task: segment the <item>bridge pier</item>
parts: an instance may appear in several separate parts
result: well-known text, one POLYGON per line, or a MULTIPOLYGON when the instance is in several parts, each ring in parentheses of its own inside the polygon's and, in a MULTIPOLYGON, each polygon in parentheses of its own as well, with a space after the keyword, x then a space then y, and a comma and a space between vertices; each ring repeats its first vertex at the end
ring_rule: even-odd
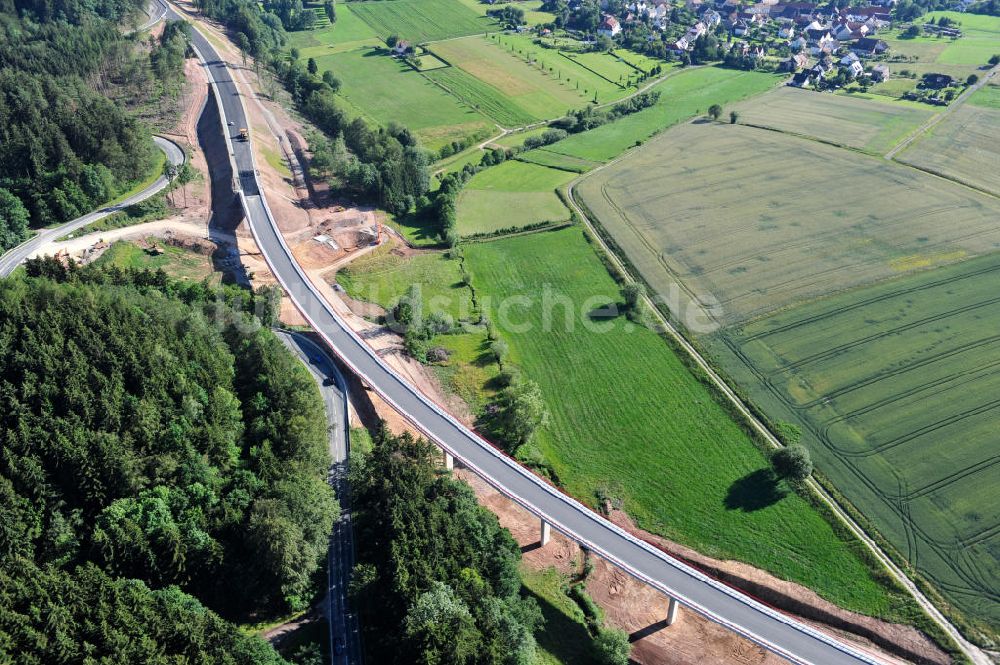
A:
POLYGON ((446 451, 442 450, 444 457, 444 465, 446 470, 451 471, 454 469, 454 458, 451 454, 446 451))
POLYGON ((551 537, 551 528, 549 524, 542 519, 540 522, 540 545, 544 546, 550 541, 551 537))
POLYGON ((676 599, 672 597, 668 597, 669 602, 668 607, 666 621, 666 626, 671 626, 676 620, 679 604, 676 599))

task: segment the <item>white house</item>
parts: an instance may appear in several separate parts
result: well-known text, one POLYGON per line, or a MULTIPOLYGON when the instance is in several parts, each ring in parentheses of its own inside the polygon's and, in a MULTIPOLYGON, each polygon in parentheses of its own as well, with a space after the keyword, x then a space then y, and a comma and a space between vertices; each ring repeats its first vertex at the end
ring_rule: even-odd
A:
POLYGON ((702 16, 702 21, 708 29, 712 29, 721 23, 722 17, 720 13, 712 9, 708 9, 702 16))
POLYGON ((608 15, 603 20, 598 29, 598 34, 607 37, 613 37, 621 32, 621 27, 619 21, 613 16, 608 15))
POLYGON ((856 78, 864 72, 864 68, 860 61, 854 61, 845 67, 845 70, 850 78, 856 78))

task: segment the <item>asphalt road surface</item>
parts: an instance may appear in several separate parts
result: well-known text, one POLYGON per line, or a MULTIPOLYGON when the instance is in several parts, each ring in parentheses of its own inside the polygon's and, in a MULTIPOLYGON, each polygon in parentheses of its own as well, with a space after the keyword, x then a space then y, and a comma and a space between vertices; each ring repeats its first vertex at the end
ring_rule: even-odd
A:
MULTIPOLYGON (((162 174, 152 185, 117 204, 106 207, 78 218, 54 228, 44 230, 23 243, 11 249, 0 258, 0 277, 6 277, 21 263, 44 245, 121 210, 146 199, 164 189, 169 183, 162 174)), ((185 154, 181 147, 169 140, 158 136, 153 136, 154 141, 160 149, 164 151, 169 161, 176 166, 184 164, 185 154)))
POLYGON ((634 537, 525 470, 445 412, 387 366, 361 338, 357 336, 316 291, 291 255, 258 188, 250 143, 238 141, 238 128, 248 126, 241 98, 225 64, 205 37, 194 29, 193 44, 207 62, 219 96, 242 192, 241 197, 251 230, 266 261, 299 310, 335 354, 370 387, 426 435, 507 496, 563 533, 638 579, 679 600, 685 606, 796 663, 819 665, 852 665, 881 662, 850 644, 843 643, 712 579, 634 537))
POLYGON ((334 665, 360 665, 363 661, 358 617, 349 604, 347 588, 354 562, 354 552, 347 475, 349 448, 349 426, 346 382, 327 352, 307 337, 297 333, 277 331, 279 338, 299 357, 319 383, 326 410, 332 463, 329 478, 341 507, 340 517, 334 525, 328 553, 328 591, 325 603, 330 629, 330 648, 334 665))

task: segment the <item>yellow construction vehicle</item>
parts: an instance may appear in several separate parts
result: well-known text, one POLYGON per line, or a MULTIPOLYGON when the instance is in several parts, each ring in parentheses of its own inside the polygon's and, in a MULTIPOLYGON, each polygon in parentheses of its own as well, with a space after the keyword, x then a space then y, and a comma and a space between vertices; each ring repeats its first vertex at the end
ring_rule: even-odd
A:
POLYGON ((247 128, 240 128, 239 132, 241 141, 248 141, 249 139, 249 133, 247 128))

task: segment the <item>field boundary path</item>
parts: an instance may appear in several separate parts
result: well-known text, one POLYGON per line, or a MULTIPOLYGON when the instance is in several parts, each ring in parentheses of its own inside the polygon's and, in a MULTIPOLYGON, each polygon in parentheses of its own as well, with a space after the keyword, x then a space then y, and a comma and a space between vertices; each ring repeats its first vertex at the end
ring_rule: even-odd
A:
MULTIPOLYGON (((928 614, 958 645, 964 654, 976 665, 994 665, 993 661, 981 650, 964 638, 960 632, 922 592, 906 574, 816 480, 810 477, 806 484, 868 548, 888 571, 910 594, 928 614)), ((644 299, 649 310, 654 313, 663 330, 681 347, 754 429, 759 434, 776 450, 784 446, 778 439, 721 377, 714 368, 674 325, 661 312, 648 294, 644 299)), ((590 171, 566 185, 568 201, 611 262, 630 283, 638 281, 624 262, 608 245, 583 207, 576 200, 576 187, 586 178, 624 159, 633 152, 629 150, 618 157, 590 171)))
POLYGON ((334 525, 327 557, 328 571, 327 593, 323 605, 328 619, 331 661, 335 665, 362 665, 363 659, 358 613, 351 607, 348 595, 348 585, 355 560, 348 479, 349 449, 349 426, 347 384, 337 366, 322 347, 300 333, 276 330, 278 337, 303 363, 318 383, 323 399, 328 422, 329 446, 332 462, 328 478, 340 507, 340 515, 334 525))
MULTIPOLYGON (((24 242, 12 248, 0 257, 0 277, 7 277, 17 266, 40 248, 68 234, 144 200, 163 190, 170 184, 166 176, 161 175, 150 186, 118 203, 107 206, 58 226, 43 230, 24 242)), ((186 154, 182 147, 171 140, 155 135, 153 139, 157 146, 165 153, 170 164, 180 166, 186 161, 186 154)))
POLYGON ((252 141, 243 141, 227 126, 230 119, 237 127, 246 121, 246 109, 228 67, 196 25, 192 37, 192 46, 206 64, 214 95, 219 103, 232 166, 239 176, 233 184, 256 242, 271 271, 295 305, 328 347, 367 385, 414 426, 450 454, 462 460, 469 469, 540 519, 543 541, 549 528, 556 529, 642 582, 722 626, 797 664, 836 665, 878 664, 880 660, 863 647, 833 637, 729 587, 628 533, 530 472, 463 425, 397 373, 338 315, 311 283, 282 236, 258 181, 252 141))
POLYGON ((969 97, 989 82, 992 77, 1000 70, 1000 63, 981 76, 977 82, 967 87, 967 89, 939 113, 934 115, 885 154, 884 159, 893 160, 895 156, 925 134, 944 119, 958 107, 967 101, 969 97))

